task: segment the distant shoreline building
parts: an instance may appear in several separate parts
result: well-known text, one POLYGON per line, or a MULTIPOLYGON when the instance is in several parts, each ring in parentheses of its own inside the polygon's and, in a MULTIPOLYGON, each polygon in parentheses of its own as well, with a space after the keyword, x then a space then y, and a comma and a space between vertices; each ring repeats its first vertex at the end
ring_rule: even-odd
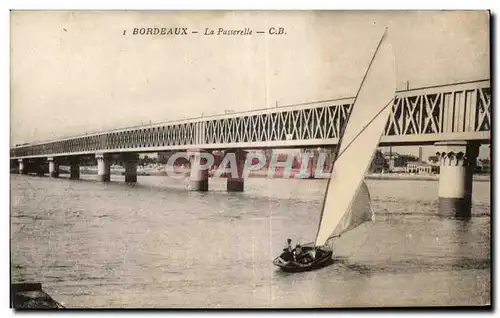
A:
POLYGON ((414 162, 408 162, 406 166, 406 171, 407 173, 420 174, 438 174, 439 172, 439 165, 437 164, 431 164, 427 162, 421 161, 416 161, 414 162))
POLYGON ((396 152, 385 152, 383 155, 385 160, 387 163, 389 172, 406 172, 407 168, 407 164, 411 162, 419 162, 419 158, 411 155, 400 154, 396 152))

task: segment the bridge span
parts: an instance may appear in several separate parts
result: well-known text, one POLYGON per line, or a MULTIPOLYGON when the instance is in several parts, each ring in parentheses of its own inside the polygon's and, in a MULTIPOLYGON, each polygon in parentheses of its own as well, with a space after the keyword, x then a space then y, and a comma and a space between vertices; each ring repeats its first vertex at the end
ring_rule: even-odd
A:
MULTIPOLYGON (((47 156, 75 155, 96 153, 151 152, 170 150, 250 148, 300 148, 336 145, 340 130, 352 105, 353 98, 346 98, 244 112, 140 126, 71 137, 56 140, 25 145, 11 149, 11 158, 33 158, 47 156)), ((431 145, 437 142, 451 140, 473 140, 485 143, 490 139, 491 113, 491 89, 489 80, 470 82, 402 91, 398 92, 393 109, 380 145, 431 145)))
MULTIPOLYGON (((146 125, 94 133, 13 147, 10 151, 10 159, 18 161, 18 171, 23 174, 31 169, 43 174, 37 167, 48 160, 50 176, 57 177, 59 163, 66 162, 71 166, 71 179, 79 178, 79 161, 82 156, 95 155, 98 165, 98 179, 105 182, 110 180, 109 154, 121 154, 125 164, 125 181, 136 182, 137 178, 136 162, 138 153, 155 152, 173 150, 187 150, 196 154, 202 151, 223 150, 237 153, 239 166, 245 158, 243 149, 330 147, 337 144, 341 128, 352 106, 354 98, 343 98, 250 111, 146 125)), ((436 152, 441 158, 439 195, 440 199, 440 210, 457 215, 470 216, 470 198, 472 186, 472 171, 481 143, 489 143, 491 126, 491 90, 490 79, 399 91, 379 146, 398 145, 437 145, 436 152)), ((193 190, 208 191, 208 174, 192 169, 193 190)), ((240 179, 228 179, 228 191, 242 191, 244 180, 240 179)), ((193 161, 201 156, 193 155, 193 161)))

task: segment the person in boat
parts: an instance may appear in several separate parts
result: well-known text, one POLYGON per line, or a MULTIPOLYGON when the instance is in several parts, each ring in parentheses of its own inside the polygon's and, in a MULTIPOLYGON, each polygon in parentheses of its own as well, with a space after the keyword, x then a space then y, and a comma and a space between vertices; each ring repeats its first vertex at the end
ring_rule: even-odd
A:
POLYGON ((291 244, 291 239, 288 238, 287 240, 287 244, 283 250, 282 258, 286 261, 289 261, 293 259, 293 250, 291 244))
POLYGON ((292 253, 292 249, 293 250, 291 246, 291 244, 292 240, 288 238, 287 241, 287 245, 283 250, 284 252, 288 252, 292 253))
POLYGON ((295 262, 304 263, 308 263, 313 262, 315 258, 315 254, 312 250, 308 251, 303 250, 301 245, 297 244, 295 249, 293 249, 293 258, 295 262))
POLYGON ((293 248, 293 255, 294 261, 298 261, 303 257, 303 253, 302 248, 300 244, 297 244, 295 248, 294 250, 293 248))

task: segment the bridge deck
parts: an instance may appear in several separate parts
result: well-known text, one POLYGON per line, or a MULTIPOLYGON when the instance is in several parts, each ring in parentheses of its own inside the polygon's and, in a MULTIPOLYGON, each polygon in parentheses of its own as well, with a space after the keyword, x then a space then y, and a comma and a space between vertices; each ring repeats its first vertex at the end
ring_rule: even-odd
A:
MULTIPOLYGON (((353 98, 339 99, 301 104, 207 117, 203 117, 157 124, 132 127, 21 146, 11 149, 11 159, 20 158, 90 154, 100 152, 149 152, 166 150, 252 148, 298 148, 336 145, 340 131, 352 106, 353 98)), ((380 145, 424 145, 447 140, 475 140, 486 143, 490 138, 491 116, 491 89, 489 79, 471 82, 415 89, 397 92, 395 102, 380 145)))

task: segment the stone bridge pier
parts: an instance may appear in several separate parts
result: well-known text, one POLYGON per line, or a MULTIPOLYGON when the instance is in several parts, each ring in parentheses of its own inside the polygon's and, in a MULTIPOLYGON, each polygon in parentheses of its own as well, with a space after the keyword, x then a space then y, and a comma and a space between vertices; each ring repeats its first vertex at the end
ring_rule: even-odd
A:
POLYGON ((446 216, 453 216, 463 218, 467 218, 471 217, 471 204, 473 181, 473 175, 480 144, 476 142, 456 141, 450 142, 439 142, 435 144, 437 148, 437 152, 440 162, 439 187, 439 214, 446 216))
POLYGON ((80 158, 77 156, 71 156, 70 158, 69 156, 70 174, 70 179, 75 180, 79 179, 80 177, 80 158))
POLYGON ((125 182, 128 183, 136 183, 137 181, 137 164, 139 159, 139 155, 136 153, 125 153, 121 154, 121 156, 125 170, 125 182))
POLYGON ((244 192, 244 178, 243 174, 245 166, 247 156, 247 152, 243 150, 239 149, 235 149, 233 150, 229 150, 224 153, 226 154, 225 158, 229 158, 231 156, 235 156, 235 161, 228 161, 232 164, 236 163, 236 167, 230 167, 232 172, 236 172, 236 174, 229 172, 227 175, 227 192, 244 192))
POLYGON ((59 177, 59 165, 55 157, 48 157, 49 169, 49 176, 53 178, 55 178, 59 177))
POLYGON ((97 180, 101 182, 109 182, 110 180, 110 176, 111 156, 108 154, 103 153, 99 153, 95 155, 97 162, 97 180))
POLYGON ((194 150, 188 152, 188 156, 191 164, 190 178, 191 186, 191 191, 199 191, 204 192, 209 190, 209 170, 206 168, 207 162, 206 158, 201 154, 205 154, 210 152, 203 150, 194 150))
POLYGON ((18 168, 19 174, 26 174, 28 173, 27 168, 26 166, 25 168, 25 160, 23 159, 18 159, 18 168))

